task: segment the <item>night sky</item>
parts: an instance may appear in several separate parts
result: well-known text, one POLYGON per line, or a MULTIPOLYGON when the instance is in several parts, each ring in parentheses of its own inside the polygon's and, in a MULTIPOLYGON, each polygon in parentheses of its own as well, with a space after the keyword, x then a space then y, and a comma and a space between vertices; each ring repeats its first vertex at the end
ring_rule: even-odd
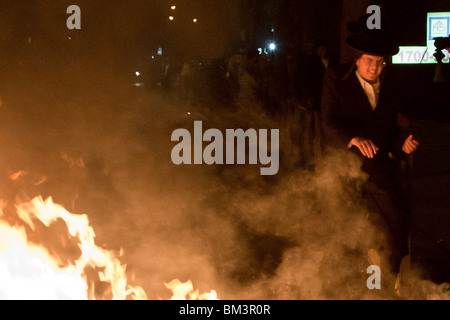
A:
MULTIPOLYGON (((31 35, 34 48, 40 50, 51 49, 47 56, 56 55, 63 50, 73 51, 78 50, 76 54, 90 56, 107 52, 125 56, 132 54, 147 54, 156 50, 158 46, 164 47, 167 53, 180 56, 196 56, 218 58, 228 55, 239 44, 240 32, 253 17, 255 12, 247 9, 251 1, 179 1, 170 2, 159 0, 152 1, 136 0, 121 2, 107 3, 80 0, 76 3, 82 10, 82 30, 69 30, 65 27, 68 16, 66 9, 73 2, 67 1, 45 1, 35 2, 23 0, 17 1, 2 0, 0 47, 4 56, 13 59, 21 49, 25 49, 31 35), (177 6, 177 10, 173 11, 169 8, 172 4, 177 6), (173 22, 168 19, 169 15, 175 16, 173 22), (194 18, 198 19, 198 23, 192 23, 194 18)), ((330 11, 336 11, 336 2, 322 1, 311 3, 305 1, 290 5, 288 1, 260 3, 260 18, 256 20, 260 26, 268 29, 278 25, 276 37, 286 42, 307 41, 310 35, 326 38, 333 44, 337 42, 339 35, 325 26, 339 23, 339 17, 330 11)), ((426 34, 425 24, 426 12, 450 10, 444 0, 414 2, 402 0, 376 2, 382 6, 383 23, 392 27, 399 39, 402 45, 421 45, 426 34)), ((288 43, 281 43, 280 48, 288 49, 288 43)), ((269 30, 262 30, 258 33, 270 35, 269 30)), ((348 12, 354 17, 360 14, 348 12)))

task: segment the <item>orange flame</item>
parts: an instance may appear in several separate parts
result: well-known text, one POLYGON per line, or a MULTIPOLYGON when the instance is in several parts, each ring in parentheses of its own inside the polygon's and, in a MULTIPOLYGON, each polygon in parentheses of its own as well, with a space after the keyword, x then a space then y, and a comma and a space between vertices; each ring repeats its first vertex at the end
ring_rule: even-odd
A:
MULTIPOLYGON (((110 250, 102 249, 95 244, 95 234, 85 214, 72 214, 60 205, 54 203, 51 197, 45 200, 39 196, 28 202, 22 203, 16 206, 17 215, 32 231, 36 229, 35 220, 39 220, 47 228, 58 220, 65 221, 68 233, 76 240, 81 252, 80 256, 73 262, 66 266, 61 266, 61 259, 51 254, 44 246, 31 243, 28 239, 26 230, 24 226, 13 226, 3 220, 3 215, 4 202, 0 200, 0 299, 23 299, 27 300, 58 299, 107 299, 106 295, 99 297, 94 284, 88 280, 87 269, 96 270, 98 279, 103 283, 109 284, 109 293, 114 300, 125 299, 148 299, 143 287, 137 286, 132 286, 127 283, 126 266, 120 262, 119 258, 123 253, 116 254, 110 250)), ((172 300, 217 300, 217 293, 213 290, 209 293, 199 294, 199 290, 194 290, 191 280, 184 283, 176 279, 164 285, 173 292, 172 300)))
MULTIPOLYGON (((2 255, 9 254, 2 261, 13 262, 19 252, 19 261, 26 261, 33 257, 29 272, 24 269, 25 274, 32 273, 34 277, 42 271, 43 275, 41 286, 46 287, 49 280, 47 275, 52 274, 51 279, 63 283, 61 276, 71 275, 66 279, 71 285, 64 286, 78 292, 72 297, 76 299, 96 299, 94 287, 87 291, 86 282, 87 278, 86 267, 101 269, 98 273, 99 280, 110 284, 113 299, 146 299, 145 291, 140 288, 127 285, 126 266, 122 265, 118 257, 113 252, 98 247, 95 243, 95 234, 93 229, 90 225, 86 215, 76 215, 72 214, 59 205, 54 203, 50 197, 44 201, 40 196, 16 206, 18 216, 23 221, 33 230, 35 229, 34 219, 38 218, 47 228, 60 218, 65 222, 70 235, 78 240, 81 253, 80 257, 72 264, 67 267, 59 267, 60 263, 57 257, 51 256, 45 248, 29 243, 24 228, 18 228, 10 226, 3 221, 0 227, 2 240, 0 250, 2 255)), ((10 281, 6 282, 1 281, 2 285, 6 284, 8 288, 19 287, 13 285, 10 281)), ((61 294, 63 298, 72 296, 68 294, 61 294)), ((20 262, 19 269, 26 268, 20 262)), ((30 277, 26 277, 28 283, 30 277)), ((36 298, 42 298, 38 294, 36 298)))
POLYGON ((169 300, 218 300, 216 291, 212 290, 208 293, 199 294, 199 290, 194 290, 192 282, 189 280, 183 284, 179 279, 175 279, 170 282, 165 284, 166 287, 172 291, 173 295, 169 300))
MULTIPOLYGON (((34 299, 87 299, 87 285, 82 276, 71 266, 64 268, 59 267, 52 256, 45 250, 39 246, 31 244, 27 241, 27 236, 24 227, 14 227, 0 219, 0 299, 23 299, 27 300, 34 299)), ((0 217, 4 214, 0 208, 0 217)))

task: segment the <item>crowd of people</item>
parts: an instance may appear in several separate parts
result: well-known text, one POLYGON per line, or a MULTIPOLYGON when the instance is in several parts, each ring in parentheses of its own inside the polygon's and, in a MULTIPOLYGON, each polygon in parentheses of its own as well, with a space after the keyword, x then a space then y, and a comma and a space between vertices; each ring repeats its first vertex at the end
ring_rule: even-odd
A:
POLYGON ((151 82, 151 86, 165 92, 189 105, 199 105, 203 107, 212 108, 220 107, 231 108, 237 103, 250 106, 256 104, 261 105, 269 114, 275 114, 287 111, 289 102, 295 101, 310 109, 320 111, 320 93, 325 69, 333 62, 328 56, 327 46, 319 44, 314 52, 308 53, 261 52, 256 49, 239 50, 235 53, 223 58, 212 59, 192 58, 179 58, 172 56, 164 56, 154 60, 153 75, 151 82))

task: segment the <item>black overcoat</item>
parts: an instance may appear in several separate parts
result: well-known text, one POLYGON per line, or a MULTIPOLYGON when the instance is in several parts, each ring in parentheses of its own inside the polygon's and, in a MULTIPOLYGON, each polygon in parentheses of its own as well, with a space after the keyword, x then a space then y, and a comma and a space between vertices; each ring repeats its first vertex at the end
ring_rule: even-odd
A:
POLYGON ((384 70, 380 77, 380 92, 378 101, 375 111, 372 111, 369 101, 356 75, 354 63, 329 69, 325 75, 322 93, 321 112, 321 118, 326 142, 333 147, 341 149, 347 147, 351 139, 355 137, 360 137, 372 140, 379 150, 373 159, 365 158, 354 146, 352 150, 361 157, 363 163, 362 170, 373 176, 386 175, 390 176, 395 168, 395 163, 394 159, 402 157, 401 146, 405 134, 397 124, 397 120, 402 103, 398 88, 398 84, 393 77, 389 77, 388 70, 384 70))

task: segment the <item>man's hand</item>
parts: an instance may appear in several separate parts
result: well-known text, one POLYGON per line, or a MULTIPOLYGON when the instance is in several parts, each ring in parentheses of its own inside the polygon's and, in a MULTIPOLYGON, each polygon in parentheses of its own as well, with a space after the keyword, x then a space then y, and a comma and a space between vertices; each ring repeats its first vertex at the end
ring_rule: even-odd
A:
POLYGON ((414 139, 413 135, 410 135, 405 141, 402 147, 402 151, 407 154, 411 154, 412 153, 418 148, 419 144, 419 142, 418 141, 414 139))
POLYGON ((362 155, 369 158, 373 158, 379 149, 371 140, 362 138, 360 137, 355 137, 350 141, 350 145, 358 148, 362 155))

